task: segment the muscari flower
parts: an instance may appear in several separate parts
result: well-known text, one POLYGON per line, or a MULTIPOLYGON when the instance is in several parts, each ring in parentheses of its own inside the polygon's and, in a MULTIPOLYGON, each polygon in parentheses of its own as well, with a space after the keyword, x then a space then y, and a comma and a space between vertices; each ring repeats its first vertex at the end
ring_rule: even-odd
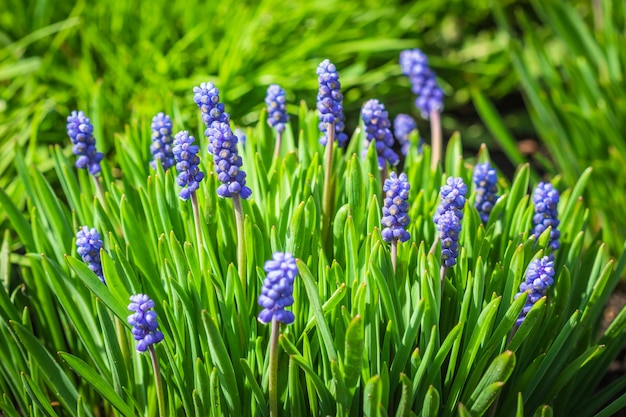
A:
POLYGON ((128 306, 128 310, 135 312, 127 317, 127 322, 133 326, 132 331, 134 339, 138 341, 136 348, 137 352, 145 352, 151 345, 163 341, 164 335, 158 330, 157 315, 153 309, 155 305, 153 301, 145 294, 137 294, 130 297, 131 302, 128 306))
POLYGON ((398 165, 399 157, 392 149, 394 143, 394 139, 390 129, 390 123, 387 112, 383 104, 375 99, 370 99, 362 106, 361 116, 364 123, 366 135, 366 140, 368 144, 374 140, 377 152, 379 168, 384 168, 387 161, 392 166, 398 165))
POLYGON ((90 229, 86 226, 82 226, 76 234, 76 240, 77 252, 82 258, 83 262, 87 263, 90 270, 94 272, 104 284, 105 280, 103 274, 100 254, 100 250, 103 246, 103 242, 100 235, 94 227, 90 229))
POLYGON ((534 191, 532 199, 535 206, 535 213, 533 217, 533 233, 537 238, 549 227, 551 227, 549 246, 554 250, 558 249, 560 245, 559 241, 560 235, 558 228, 560 223, 558 216, 557 208, 559 201, 559 192, 555 189, 551 183, 542 182, 537 185, 534 191))
POLYGON ((498 197, 497 194, 497 175, 496 171, 488 161, 475 166, 473 174, 473 181, 476 186, 476 193, 475 206, 479 213, 482 222, 485 223, 488 221, 490 213, 498 197))
POLYGON ((293 312, 284 309, 294 303, 293 294, 293 284, 298 271, 295 259, 291 253, 276 252, 271 260, 266 261, 264 268, 266 273, 266 277, 263 283, 262 292, 258 299, 258 303, 263 309, 258 316, 258 320, 265 324, 270 323, 273 319, 284 324, 292 324, 295 318, 293 312))
POLYGON ((73 111, 67 118, 67 133, 73 144, 73 153, 78 156, 75 164, 77 168, 83 169, 87 169, 91 175, 96 175, 101 172, 100 162, 103 158, 103 153, 96 151, 96 141, 93 135, 93 127, 88 117, 81 111, 73 111))
POLYGON ((418 96, 415 102, 415 106, 419 109, 423 118, 428 119, 431 112, 443 110, 443 91, 439 86, 436 79, 436 74, 430 69, 426 55, 419 49, 403 50, 400 55, 400 62, 402 73, 408 76, 412 85, 412 92, 418 96))
MULTIPOLYGON (((214 121, 229 123, 230 118, 229 114, 225 112, 224 104, 220 102, 219 91, 212 82, 204 82, 193 88, 194 95, 193 99, 201 111, 202 115, 202 120, 208 129, 214 121)), ((204 136, 207 136, 206 131, 204 136)))
POLYGON ((525 292, 528 293, 528 297, 521 313, 516 322, 518 328, 522 323, 534 304, 546 294, 547 290, 554 282, 554 277, 555 273, 554 266, 554 257, 550 255, 531 261, 527 269, 525 279, 520 285, 519 291, 515 296, 516 299, 525 292))
POLYGON ((410 220, 408 213, 409 206, 408 201, 410 185, 408 182, 406 174, 402 173, 399 177, 395 172, 391 172, 389 178, 385 179, 383 190, 385 194, 383 210, 383 217, 381 221, 383 226, 382 235, 384 241, 391 242, 395 239, 404 242, 410 238, 410 234, 406 229, 410 220))
POLYGON ((150 150, 153 155, 154 160, 150 163, 153 168, 156 168, 156 165, 159 161, 165 171, 176 164, 172 148, 172 122, 169 116, 161 112, 153 117, 151 126, 152 134, 152 143, 150 147, 150 150))
POLYGON ((235 194, 239 194, 244 200, 251 196, 251 190, 246 185, 246 174, 241 168, 242 164, 242 160, 238 153, 237 147, 238 139, 233 133, 228 123, 214 122, 207 130, 207 136, 209 140, 209 150, 214 156, 215 166, 219 181, 223 183, 218 187, 217 192, 221 197, 231 197, 235 194))
MULTIPOLYGON (((398 114, 394 120, 393 126, 394 128, 394 135, 401 147, 401 153, 405 156, 409 153, 410 145, 409 137, 412 132, 417 130, 417 125, 415 120, 410 116, 406 114, 398 114)), ((424 141, 420 136, 418 147, 418 153, 422 153, 424 141)))
POLYGON ((325 147, 327 143, 327 130, 328 124, 334 124, 335 139, 340 147, 345 146, 348 138, 344 132, 343 97, 340 91, 339 75, 334 64, 333 64, 326 58, 318 67, 316 71, 318 75, 319 88, 317 98, 317 108, 319 112, 320 120, 319 129, 324 134, 319 141, 325 147))
POLYGON ((177 162, 176 167, 179 173, 177 180, 178 185, 184 188, 179 193, 181 199, 187 200, 191 197, 191 193, 195 192, 199 187, 199 182, 204 178, 204 174, 199 167, 200 160, 197 154, 200 148, 196 145, 193 145, 194 137, 189 135, 187 131, 182 131, 176 134, 173 144, 173 153, 177 162))
POLYGON ((458 242, 461 230, 461 220, 463 217, 463 208, 465 204, 467 188, 461 178, 449 177, 446 184, 442 186, 440 191, 442 199, 441 203, 438 207, 434 217, 434 221, 442 244, 442 262, 445 267, 451 267, 455 265, 458 257, 458 242))
POLYGON ((267 104, 268 114, 267 123, 279 133, 283 133, 286 127, 285 125, 289 119, 286 109, 286 95, 285 90, 278 85, 274 84, 268 87, 267 94, 265 100, 266 106, 267 104))

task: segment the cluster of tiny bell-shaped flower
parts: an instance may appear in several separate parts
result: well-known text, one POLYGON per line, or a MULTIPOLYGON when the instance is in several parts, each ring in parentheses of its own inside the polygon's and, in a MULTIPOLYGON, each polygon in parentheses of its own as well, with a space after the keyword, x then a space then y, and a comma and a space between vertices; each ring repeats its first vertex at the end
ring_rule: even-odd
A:
POLYGON ((551 227, 549 246, 554 250, 558 249, 560 245, 559 241, 560 235, 558 228, 560 223, 558 216, 557 208, 560 197, 558 190, 550 183, 546 182, 542 182, 538 184, 533 193, 532 200, 535 207, 535 213, 533 217, 533 233, 537 238, 549 227, 551 227))
POLYGON ((409 77, 412 87, 412 92, 418 96, 414 104, 420 111, 423 118, 428 119, 432 111, 439 112, 443 110, 443 91, 439 86, 436 79, 436 74, 430 69, 426 55, 419 49, 403 50, 400 55, 400 64, 402 73, 409 77))
POLYGON ((293 284, 298 272, 296 261, 291 253, 284 252, 275 252, 271 260, 266 261, 264 268, 266 273, 266 277, 263 283, 262 292, 258 299, 258 303, 263 309, 258 315, 258 319, 261 323, 268 324, 273 320, 287 324, 293 323, 295 317, 292 311, 285 310, 285 307, 291 306, 294 302, 293 293, 293 284))
POLYGON ((152 143, 150 147, 150 150, 153 156, 153 161, 151 161, 151 166, 156 169, 157 163, 160 163, 165 171, 175 165, 176 163, 172 147, 172 122, 169 116, 162 112, 161 112, 153 117, 151 126, 152 134, 152 143))
POLYGON ((200 148, 196 145, 193 145, 195 138, 186 131, 182 131, 175 135, 173 153, 177 162, 176 167, 179 173, 177 180, 178 185, 183 187, 179 195, 181 199, 188 200, 191 196, 199 187, 199 183, 204 178, 204 174, 199 167, 200 160, 197 154, 200 148))
POLYGON ((319 128, 324 135, 319 140, 320 144, 326 146, 328 138, 328 128, 330 125, 334 126, 334 139, 338 142, 338 146, 342 147, 346 145, 348 137, 344 131, 343 96, 340 90, 340 86, 339 76, 335 66, 326 58, 317 68, 316 72, 318 76, 319 87, 317 98, 317 108, 319 112, 320 121, 319 128))
POLYGON ((388 242, 397 241, 404 242, 410 239, 410 234, 406 229, 410 221, 408 213, 409 205, 408 201, 410 186, 405 173, 401 173, 399 177, 396 172, 391 172, 389 176, 384 183, 383 190, 385 194, 384 205, 382 209, 383 217, 381 220, 383 226, 382 235, 383 240, 388 242))
POLYGON ((547 290, 554 282, 555 271, 554 266, 554 257, 550 255, 531 261, 527 269, 525 279, 520 285, 519 291, 515 296, 516 299, 524 293, 528 293, 528 297, 521 313, 516 322, 518 328, 522 323, 534 304, 546 294, 547 290))
MULTIPOLYGON (((414 118, 406 114, 398 114, 395 118, 393 124, 395 138, 400 145, 400 151, 403 156, 407 156, 410 149, 410 134, 417 130, 417 124, 414 118)), ((418 146, 418 153, 421 155, 424 141, 420 136, 418 146)))
MULTIPOLYGON (((230 119, 229 114, 225 112, 225 105, 220 101, 219 90, 212 82, 203 82, 198 86, 194 86, 193 91, 194 95, 193 100, 197 105, 201 112, 203 122, 208 129, 214 121, 228 123, 230 119)), ((207 136, 206 131, 204 136, 207 136)))
POLYGON ((473 177, 473 181, 476 187, 475 190, 476 193, 475 206, 480 216, 482 223, 486 223, 489 219, 490 214, 497 199, 497 175, 496 171, 488 161, 484 163, 478 164, 474 167, 473 177))
POLYGON ((242 163, 242 159, 238 153, 237 147, 238 139, 233 133, 228 123, 214 122, 207 130, 207 136, 209 140, 209 150, 214 156, 215 165, 218 179, 222 184, 218 187, 217 192, 220 197, 233 197, 233 195, 238 194, 244 199, 250 198, 251 192, 250 188, 246 186, 246 173, 241 169, 242 163))
POLYGON ((137 294, 130 297, 131 302, 128 306, 128 310, 134 312, 126 318, 128 323, 133 326, 132 331, 134 338, 137 342, 136 350, 139 352, 144 352, 152 345, 161 342, 164 337, 163 333, 158 330, 157 314, 153 309, 155 305, 153 301, 145 294, 137 294))
POLYGON ((96 229, 83 226, 78 231, 76 235, 76 242, 77 252, 82 258, 83 262, 87 263, 90 270, 94 272, 97 277, 105 284, 105 280, 103 274, 100 252, 103 246, 103 242, 100 235, 96 229))
POLYGON ((279 85, 273 84, 268 87, 265 102, 268 111, 267 122, 271 128, 274 128, 280 135, 284 132, 289 119, 286 109, 286 92, 279 85))
POLYGON ((399 164, 399 157, 392 148, 394 144, 394 139, 390 129, 390 121, 384 105, 374 98, 365 102, 362 108, 361 115, 364 124, 366 136, 366 141, 368 145, 374 140, 378 157, 378 164, 380 169, 384 168, 387 162, 392 166, 399 164))
POLYGON ((73 144, 73 153, 78 157, 75 164, 78 169, 87 169, 90 174, 96 176, 101 170, 100 163, 103 158, 103 154, 96 149, 96 141, 93 135, 93 126, 88 117, 86 117, 83 111, 72 111, 67 118, 67 133, 73 144))
POLYGON ((434 220, 441 241, 442 249, 441 259, 444 267, 451 267, 455 265, 457 261, 459 247, 458 242, 461 231, 461 221, 463 217, 463 210, 466 200, 467 188, 462 179, 457 177, 449 177, 445 185, 442 186, 440 192, 442 200, 435 213, 434 220))

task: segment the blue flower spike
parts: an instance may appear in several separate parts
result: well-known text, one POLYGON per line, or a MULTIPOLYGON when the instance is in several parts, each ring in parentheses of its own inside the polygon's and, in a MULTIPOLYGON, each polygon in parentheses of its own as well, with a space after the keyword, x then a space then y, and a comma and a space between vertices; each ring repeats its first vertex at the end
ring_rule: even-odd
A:
POLYGON ((217 190, 217 194, 222 197, 232 198, 234 194, 238 194, 244 199, 251 197, 251 192, 250 188, 246 186, 246 173, 241 169, 242 163, 242 159, 237 150, 238 138, 233 133, 228 123, 218 122, 214 122, 207 130, 207 135, 209 142, 209 151, 214 155, 214 159, 218 180, 222 183, 217 190))
POLYGON ((560 222, 558 218, 558 214, 557 209, 560 198, 559 192, 554 187, 551 183, 546 182, 542 182, 538 184, 533 193, 532 200, 535 207, 535 213, 533 217, 533 233, 537 238, 549 227, 551 227, 549 246, 554 250, 560 247, 559 237, 560 239, 560 232, 558 229, 560 222))
POLYGON ((365 128, 367 145, 373 141, 375 142, 376 149, 378 156, 378 161, 379 169, 383 170, 388 162, 392 167, 399 163, 399 157, 392 148, 394 144, 394 138, 390 129, 391 124, 385 106, 376 99, 371 99, 364 104, 361 111, 361 115, 365 128))
POLYGON ((187 131, 182 131, 176 134, 173 144, 173 153, 177 162, 176 167, 179 173, 177 180, 178 185, 184 188, 179 193, 181 199, 188 200, 191 196, 199 187, 200 181, 204 178, 204 174, 199 167, 200 160, 197 154, 200 148, 196 145, 193 145, 195 138, 189 135, 187 131))
POLYGON ((555 271, 554 266, 554 260, 553 256, 544 256, 543 258, 532 260, 527 269, 525 279, 520 285, 519 291, 515 296, 516 299, 524 293, 528 293, 528 297, 521 313, 516 322, 516 328, 521 325, 534 304, 546 294, 547 290, 554 282, 555 271))
POLYGON ((406 174, 402 172, 399 177, 396 172, 391 172, 389 176, 384 183, 383 190, 385 194, 384 205, 382 209, 383 217, 381 221, 383 226, 382 237, 386 242, 398 241, 405 242, 410 239, 410 234, 406 229, 410 221, 408 213, 409 205, 408 201, 410 186, 408 182, 406 174))
MULTIPOLYGON (((393 125, 395 138, 400 145, 400 150, 403 156, 407 156, 410 149, 410 136, 413 132, 418 130, 416 120, 407 114, 398 114, 394 120, 393 125)), ((420 136, 418 146, 418 153, 421 155, 424 141, 420 136)))
POLYGON ((103 246, 103 242, 100 235, 96 229, 84 226, 79 229, 76 235, 76 240, 77 252, 82 258, 83 262, 87 263, 90 270, 94 272, 102 282, 106 284, 103 274, 100 252, 103 246))
POLYGON ((433 111, 440 112, 443 110, 443 92, 437 83, 436 74, 429 68, 427 56, 419 49, 403 50, 400 55, 400 65, 403 74, 409 77, 412 87, 412 91, 417 97, 415 104, 424 119, 428 119, 433 111))
POLYGON ((458 256, 458 243, 461 230, 461 221, 463 217, 463 210, 466 200, 467 187, 461 178, 449 177, 446 182, 441 188, 441 202, 437 209, 434 218, 438 235, 442 245, 442 282, 445 277, 445 270, 450 267, 456 265, 458 256))
POLYGON ((488 161, 484 163, 478 164, 474 167, 473 177, 473 181, 476 187, 475 190, 476 193, 475 206, 480 216, 482 223, 487 223, 489 216, 498 197, 497 192, 497 175, 496 171, 488 161))
POLYGON ((273 84, 268 87, 265 102, 268 112, 267 122, 271 128, 275 129, 280 135, 284 132, 289 119, 286 109, 286 92, 279 85, 273 84))
POLYGON ((165 336, 158 330, 157 314, 153 309, 155 305, 153 301, 145 294, 137 294, 130 297, 131 302, 128 306, 128 310, 134 313, 127 317, 128 323, 133 326, 132 331, 134 338, 137 342, 136 350, 139 352, 144 352, 154 344, 161 342, 165 336))
POLYGON ((73 153, 78 157, 75 164, 78 169, 87 169, 91 175, 95 176, 101 172, 100 162, 103 158, 103 154, 96 149, 96 141, 93 135, 93 126, 89 118, 85 116, 84 112, 80 111, 72 111, 67 118, 67 133, 73 144, 73 153))
POLYGON ((201 111, 203 122, 208 129, 214 121, 228 123, 230 119, 229 114, 225 112, 225 108, 224 104, 220 102, 220 93, 218 88, 211 82, 203 82, 198 86, 194 86, 193 91, 194 95, 193 99, 201 111))
POLYGON ((173 153, 172 144, 173 140, 172 135, 172 122, 169 116, 162 112, 161 112, 153 117, 151 126, 152 134, 152 143, 150 147, 150 150, 153 156, 153 160, 150 164, 155 169, 159 162, 165 171, 166 171, 176 164, 175 158, 173 153))
POLYGON ((292 324, 295 318, 293 313, 284 308, 292 305, 294 301, 293 296, 293 284, 298 272, 296 261, 292 254, 285 252, 276 252, 271 260, 266 261, 264 268, 266 273, 266 277, 263 283, 262 292, 258 299, 258 303, 264 309, 258 314, 258 319, 261 323, 268 324, 273 320, 287 324, 292 324))
POLYGON ((319 112, 320 121, 319 128, 323 135, 318 142, 326 147, 328 136, 327 127, 332 124, 334 127, 334 138, 338 143, 338 147, 344 147, 348 139, 347 135, 344 131, 343 97, 340 89, 341 85, 339 79, 339 75, 335 66, 326 58, 318 67, 316 71, 318 76, 319 88, 317 98, 317 108, 319 112))

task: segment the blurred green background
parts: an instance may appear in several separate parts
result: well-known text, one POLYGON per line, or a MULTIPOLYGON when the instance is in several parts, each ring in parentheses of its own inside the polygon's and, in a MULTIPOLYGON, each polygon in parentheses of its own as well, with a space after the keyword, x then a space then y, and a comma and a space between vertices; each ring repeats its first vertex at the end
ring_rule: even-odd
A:
MULTIPOLYGON (((16 202, 23 203, 22 185, 15 181, 15 152, 23 152, 27 162, 38 165, 55 184, 47 145, 69 143, 65 133, 65 117, 72 109, 82 109, 92 118, 99 147, 114 163, 113 138, 133 117, 148 121, 156 112, 164 110, 175 116, 175 129, 197 129, 198 120, 190 89, 203 81, 213 81, 222 91, 222 99, 237 126, 255 125, 269 83, 279 83, 287 90, 292 114, 301 99, 314 106, 317 83, 315 68, 326 57, 336 64, 341 74, 348 131, 356 126, 363 101, 376 96, 386 105, 392 117, 401 112, 417 116, 408 79, 401 75, 397 57, 402 49, 418 47, 426 52, 445 92, 444 136, 458 129, 470 154, 483 142, 487 143, 500 169, 509 174, 517 163, 532 162, 535 181, 543 175, 559 175, 571 187, 587 165, 594 166, 594 184, 588 196, 597 230, 617 254, 626 235, 626 218, 620 214, 624 206, 626 113, 624 69, 626 65, 626 6, 624 2, 483 0, 441 1, 254 1, 172 2, 161 0, 97 1, 2 0, 0 7, 0 185, 16 202)), ((418 118, 422 134, 428 138, 428 123, 418 118)))

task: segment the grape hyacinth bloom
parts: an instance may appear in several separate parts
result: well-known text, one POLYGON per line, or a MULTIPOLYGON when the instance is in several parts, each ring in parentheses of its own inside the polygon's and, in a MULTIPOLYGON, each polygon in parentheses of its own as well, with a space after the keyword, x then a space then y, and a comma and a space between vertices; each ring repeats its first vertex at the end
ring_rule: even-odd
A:
POLYGON ((560 245, 559 241, 560 235, 558 228, 560 223, 558 216, 557 208, 560 198, 558 190, 555 189, 551 183, 546 182, 542 182, 537 185, 534 191, 532 199, 535 207, 535 213, 533 217, 533 233, 537 238, 549 227, 551 227, 549 246, 554 250, 558 249, 560 245))
POLYGON ((467 188, 462 179, 454 177, 449 177, 445 185, 442 186, 440 191, 442 199, 441 203, 438 207, 434 217, 434 221, 442 244, 442 259, 443 267, 451 267, 455 265, 458 255, 458 241, 461 230, 461 226, 460 222, 463 217, 463 210, 466 199, 467 188))
POLYGON ((340 91, 340 86, 339 76, 335 66, 326 58, 318 67, 316 71, 318 75, 319 88, 317 98, 317 108, 319 112, 320 120, 319 129, 324 135, 319 139, 319 143, 326 147, 328 135, 327 130, 329 124, 334 124, 334 135, 339 147, 345 146, 348 138, 344 131, 343 97, 340 91))
POLYGON ((294 303, 293 294, 293 284, 298 271, 295 259, 291 253, 276 252, 271 260, 266 261, 264 268, 267 275, 263 283, 262 292, 258 300, 259 305, 264 309, 258 314, 258 320, 264 324, 268 324, 273 320, 287 324, 292 324, 295 318, 293 312, 284 309, 294 303))
POLYGON ((217 192, 221 197, 231 197, 235 194, 239 194, 244 199, 250 198, 251 190, 246 185, 246 174, 241 168, 243 159, 239 156, 237 148, 238 138, 233 133, 228 123, 218 122, 214 122, 207 130, 207 136, 209 140, 209 150, 214 156, 216 170, 219 180, 222 184, 218 187, 217 192))
MULTIPOLYGON (((417 123, 412 117, 406 114, 398 114, 394 120, 393 126, 394 128, 394 135, 401 147, 401 153, 405 156, 409 153, 410 145, 409 137, 412 132, 417 130, 417 123)), ((418 153, 421 154, 424 142, 420 136, 418 147, 418 153)))
POLYGON ((93 135, 93 127, 89 118, 85 116, 84 112, 80 111, 72 111, 67 118, 67 133, 73 144, 73 152, 78 158, 76 161, 76 167, 80 169, 87 169, 90 174, 94 176, 101 172, 100 162, 103 158, 103 153, 96 151, 96 141, 93 135))
POLYGON ((515 296, 516 299, 525 292, 528 293, 528 297, 521 313, 516 322, 518 328, 522 323, 534 304, 546 294, 547 290, 554 282, 555 269, 554 268, 554 258, 551 256, 545 256, 540 259, 532 260, 527 269, 525 280, 520 285, 519 291, 515 296))
POLYGON ((100 235, 94 227, 90 229, 86 226, 82 226, 76 234, 76 240, 77 252, 82 258, 83 262, 87 263, 90 270, 94 272, 103 283, 105 283, 101 262, 100 251, 104 245, 100 235))
MULTIPOLYGON (((225 112, 224 104, 220 102, 219 89, 211 82, 204 82, 193 88, 194 95, 193 99, 201 111, 202 115, 202 120, 208 129, 214 121, 228 123, 230 119, 229 114, 225 112)), ((206 132, 204 136, 208 136, 206 132)))
POLYGON ((394 139, 390 129, 390 123, 387 112, 383 104, 374 98, 366 102, 362 108, 361 115, 365 128, 367 145, 374 140, 377 152, 379 168, 383 170, 387 161, 392 166, 399 164, 399 157, 392 149, 394 143, 394 139))
POLYGON ((410 220, 408 213, 409 206, 408 201, 410 185, 408 182, 406 174, 402 173, 399 177, 395 172, 391 172, 389 178, 385 179, 383 190, 385 192, 384 205, 382 210, 383 214, 382 223, 384 227, 382 231, 382 236, 383 240, 390 242, 397 240, 404 242, 410 238, 410 234, 406 229, 410 220))
POLYGON ((483 223, 487 223, 491 211, 498 197, 497 194, 497 175, 496 171, 488 161, 475 166, 473 174, 473 181, 476 186, 476 193, 475 206, 483 223))
POLYGON ((172 122, 169 116, 162 112, 161 112, 153 117, 151 126, 152 134, 152 143, 150 147, 150 150, 153 155, 154 160, 150 163, 152 167, 156 169, 157 163, 160 163, 165 171, 172 167, 176 163, 172 148, 172 122))
POLYGON ((158 329, 157 314, 153 309, 155 305, 153 301, 145 294, 137 294, 130 297, 131 302, 128 306, 128 310, 135 313, 128 316, 127 320, 129 324, 133 326, 132 331, 134 339, 138 341, 136 348, 137 352, 145 352, 150 346, 163 340, 164 336, 158 329))
POLYGON ((181 199, 188 200, 191 196, 199 187, 199 182, 204 178, 204 174, 199 167, 200 160, 197 154, 200 148, 196 145, 193 145, 195 138, 189 135, 187 131, 182 131, 176 134, 173 144, 173 153, 177 162, 176 167, 179 173, 177 180, 178 185, 184 188, 179 193, 181 199))
POLYGON ((265 102, 267 106, 268 114, 267 122, 271 128, 274 128, 279 134, 283 133, 286 127, 285 125, 289 119, 286 109, 286 92, 279 85, 273 84, 268 87, 265 102))
POLYGON ((400 64, 403 74, 409 77, 412 87, 412 92, 418 96, 414 104, 420 111, 423 118, 428 119, 432 111, 442 112, 443 108, 443 91, 439 86, 436 79, 436 74, 430 69, 426 55, 419 49, 403 50, 400 55, 400 64))

